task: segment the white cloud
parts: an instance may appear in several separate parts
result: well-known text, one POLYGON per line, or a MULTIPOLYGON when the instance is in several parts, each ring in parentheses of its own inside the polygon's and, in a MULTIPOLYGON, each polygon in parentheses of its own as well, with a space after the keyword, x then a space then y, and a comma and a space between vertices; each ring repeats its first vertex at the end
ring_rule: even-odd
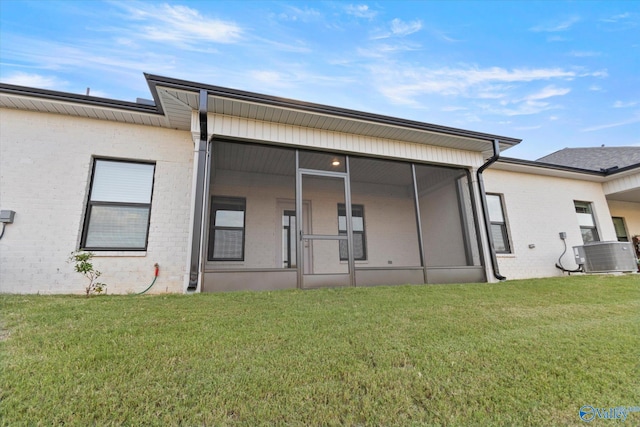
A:
MULTIPOLYGON (((435 96, 448 98, 442 101, 444 106, 458 104, 460 98, 475 100, 474 106, 484 113, 507 116, 531 115, 564 107, 555 103, 551 99, 567 95, 572 91, 566 84, 560 85, 553 83, 571 81, 580 77, 575 70, 559 68, 522 68, 508 69, 500 67, 483 68, 475 66, 462 66, 455 68, 435 68, 417 67, 392 61, 371 66, 370 70, 379 92, 391 102, 395 104, 419 107, 437 102, 435 96), (549 82, 543 86, 538 85, 544 82, 549 82), (537 86, 534 90, 529 88, 537 86)), ((441 107, 441 111, 456 111, 454 107, 441 107)))
POLYGON ((8 84, 38 88, 47 89, 61 90, 68 85, 68 83, 53 76, 49 76, 33 73, 16 72, 1 78, 2 82, 8 84))
MULTIPOLYGON (((379 87, 381 91, 394 99, 403 99, 425 94, 438 94, 446 96, 462 96, 491 99, 503 98, 506 92, 511 88, 510 84, 555 79, 571 79, 575 77, 575 72, 562 69, 517 69, 509 70, 498 67, 487 68, 483 69, 474 67, 453 69, 449 68, 432 69, 424 68, 413 68, 397 64, 391 64, 386 66, 375 66, 371 68, 374 75, 381 83, 379 87)), ((545 95, 553 96, 564 89, 549 88, 545 95)))
POLYGON ((544 99, 557 96, 562 96, 567 94, 572 90, 568 88, 557 88, 554 86, 548 86, 536 93, 530 95, 525 98, 527 100, 537 100, 544 99))
POLYGON ((441 108, 441 110, 445 112, 450 112, 459 111, 468 110, 468 108, 459 106, 446 106, 441 108))
POLYGON ((389 29, 382 30, 372 37, 372 39, 382 39, 392 37, 402 37, 407 36, 416 32, 422 29, 422 22, 419 20, 409 22, 405 22, 397 18, 395 18, 390 22, 389 29))
POLYGON ((374 58, 382 58, 392 54, 400 53, 404 52, 413 51, 420 49, 419 45, 408 43, 398 43, 392 44, 380 43, 368 48, 358 48, 357 51, 359 55, 363 57, 374 58))
POLYGON ((487 112, 494 114, 504 115, 508 116, 531 115, 538 114, 542 112, 554 109, 561 108, 558 106, 552 105, 546 102, 534 101, 525 101, 515 105, 514 107, 508 108, 487 108, 487 112))
POLYGON ((602 19, 603 22, 615 23, 626 18, 630 17, 630 13, 626 12, 625 13, 614 15, 610 17, 602 19))
POLYGON ((529 30, 536 32, 559 32, 568 30, 572 26, 576 23, 580 21, 579 17, 574 16, 559 22, 541 24, 533 27, 529 30))
POLYGON ((588 51, 572 51, 567 55, 575 57, 596 57, 601 56, 602 52, 588 51))
POLYGON ((613 108, 625 108, 632 107, 638 104, 638 102, 636 101, 631 101, 625 102, 617 100, 613 105, 613 108))
POLYGON ((513 129, 522 131, 527 130, 534 130, 539 129, 543 126, 541 125, 536 125, 532 126, 524 126, 514 127, 513 129))
POLYGON ((578 76, 581 77, 594 77, 605 78, 609 75, 607 70, 599 70, 601 71, 597 71, 589 73, 582 73, 578 76))
POLYGON ((127 11, 130 19, 140 22, 135 29, 140 38, 160 42, 176 44, 182 46, 198 42, 223 43, 234 43, 241 39, 244 31, 240 26, 233 22, 203 16, 198 10, 186 6, 176 5, 132 2, 130 3, 114 3, 127 11))
POLYGON ((405 22, 397 18, 391 21, 391 30, 393 35, 400 36, 404 36, 409 35, 418 31, 422 28, 422 24, 420 20, 409 22, 405 22))
POLYGON ((346 13, 355 16, 359 18, 372 19, 377 15, 377 11, 371 10, 368 5, 354 5, 350 4, 345 7, 346 13))
POLYGON ((281 13, 277 15, 279 19, 287 21, 302 22, 307 22, 316 21, 322 17, 322 15, 318 10, 306 8, 302 9, 294 6, 287 6, 287 11, 281 13))
POLYGON ((582 129, 581 131, 586 132, 598 131, 600 130, 629 125, 629 124, 640 123, 640 113, 636 113, 635 117, 623 121, 606 124, 594 126, 582 129))

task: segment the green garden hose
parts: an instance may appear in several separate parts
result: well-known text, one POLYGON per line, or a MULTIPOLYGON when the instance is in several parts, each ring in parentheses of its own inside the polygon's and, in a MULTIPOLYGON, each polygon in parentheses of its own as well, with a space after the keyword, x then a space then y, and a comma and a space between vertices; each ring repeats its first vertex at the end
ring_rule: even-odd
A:
POLYGON ((150 285, 143 291, 139 293, 135 294, 136 295, 140 295, 145 294, 148 290, 152 289, 151 288, 155 283, 158 277, 159 273, 159 264, 157 263, 153 265, 155 269, 154 278, 150 285))

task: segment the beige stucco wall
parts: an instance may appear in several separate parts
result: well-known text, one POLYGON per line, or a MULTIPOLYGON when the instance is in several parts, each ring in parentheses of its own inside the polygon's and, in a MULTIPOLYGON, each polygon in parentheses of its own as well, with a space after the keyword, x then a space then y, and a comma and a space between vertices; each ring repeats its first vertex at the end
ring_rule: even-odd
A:
POLYGON ((512 248, 512 254, 498 255, 500 273, 510 279, 555 276, 563 274, 554 267, 564 248, 558 233, 566 231, 568 251, 562 260, 565 268, 576 268, 573 258, 572 247, 583 244, 573 201, 587 201, 593 204, 596 224, 602 241, 615 241, 616 237, 611 218, 611 214, 600 183, 490 169, 484 172, 486 192, 502 194, 512 248))
POLYGON ((623 217, 626 225, 629 237, 640 235, 640 203, 625 202, 621 201, 609 200, 609 208, 612 216, 617 217, 623 217))
POLYGON ((108 284, 108 293, 140 292, 152 282, 154 262, 160 264, 160 276, 151 292, 182 292, 184 288, 191 199, 193 144, 190 133, 158 128, 52 114, 0 109, 0 208, 16 211, 15 222, 7 226, 0 244, 0 292, 23 293, 83 293, 85 279, 73 271, 72 265, 66 262, 70 252, 78 248, 88 192, 93 156, 99 156, 156 162, 148 248, 146 252, 97 253, 94 265, 103 272, 102 281, 108 284))

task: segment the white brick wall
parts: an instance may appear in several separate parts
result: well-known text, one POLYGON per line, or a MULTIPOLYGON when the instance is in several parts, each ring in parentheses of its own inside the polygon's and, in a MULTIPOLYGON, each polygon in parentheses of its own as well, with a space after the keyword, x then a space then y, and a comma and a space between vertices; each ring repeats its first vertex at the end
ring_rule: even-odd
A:
POLYGON ((153 279, 154 263, 160 264, 160 276, 151 292, 182 292, 184 287, 191 193, 193 144, 190 133, 172 130, 51 114, 0 109, 0 208, 16 211, 15 222, 7 226, 4 237, 0 241, 0 292, 23 293, 82 293, 86 282, 66 261, 69 255, 79 244, 93 156, 155 161, 156 167, 148 247, 146 253, 97 253, 95 267, 103 272, 102 281, 108 284, 108 293, 139 292, 147 287, 153 279))
POLYGON ((595 213, 596 221, 601 240, 606 241, 616 240, 610 212, 600 183, 488 169, 484 174, 486 192, 503 194, 510 238, 512 243, 512 255, 498 255, 500 273, 510 279, 555 276, 563 274, 554 266, 563 250, 563 243, 559 236, 559 232, 566 232, 568 250, 562 260, 565 268, 575 269, 572 247, 583 244, 574 205, 574 200, 592 202, 595 213), (528 248, 531 243, 536 248, 528 248))

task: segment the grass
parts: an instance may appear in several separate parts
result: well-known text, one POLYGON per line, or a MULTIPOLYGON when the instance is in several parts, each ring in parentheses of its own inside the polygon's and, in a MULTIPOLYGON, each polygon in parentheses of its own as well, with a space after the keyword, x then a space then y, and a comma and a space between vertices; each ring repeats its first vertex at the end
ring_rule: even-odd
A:
MULTIPOLYGON (((597 407, 640 406, 640 276, 573 277, 488 284, 359 288, 222 294, 100 297, 0 295, 0 424, 5 425, 397 425, 583 425, 577 410, 586 403, 597 407)), ((640 413, 630 413, 627 423, 640 425, 640 413)))

